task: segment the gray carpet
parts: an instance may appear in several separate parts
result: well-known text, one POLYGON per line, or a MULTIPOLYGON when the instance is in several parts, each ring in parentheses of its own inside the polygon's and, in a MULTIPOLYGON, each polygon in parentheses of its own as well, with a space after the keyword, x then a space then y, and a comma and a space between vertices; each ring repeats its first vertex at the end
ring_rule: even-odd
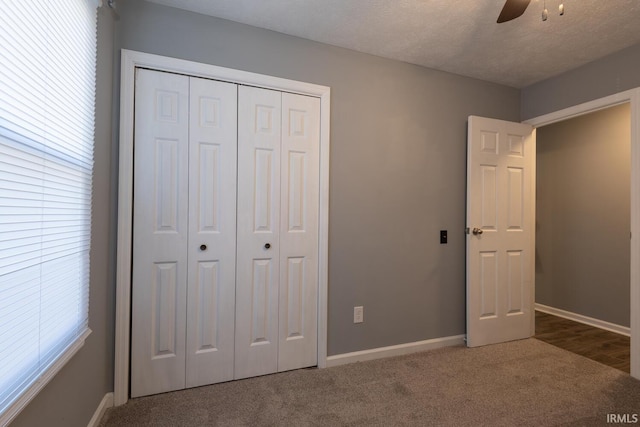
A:
POLYGON ((534 339, 471 349, 455 347, 325 369, 307 369, 231 382, 131 400, 126 405, 108 410, 100 426, 404 426, 497 426, 606 425, 608 414, 640 414, 640 382, 622 372, 534 339))

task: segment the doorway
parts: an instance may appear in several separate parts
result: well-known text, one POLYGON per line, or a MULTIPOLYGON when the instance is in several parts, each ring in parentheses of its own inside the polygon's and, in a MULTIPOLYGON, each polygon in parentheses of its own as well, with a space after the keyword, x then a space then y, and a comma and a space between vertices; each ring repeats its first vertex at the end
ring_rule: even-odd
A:
POLYGON ((629 304, 630 262, 629 234, 630 226, 630 104, 625 103, 538 128, 536 158, 537 164, 535 284, 536 336, 542 340, 582 355, 590 355, 597 360, 629 372, 629 342, 630 308, 629 304))
POLYGON ((625 91, 532 118, 525 121, 535 127, 539 127, 582 115, 629 101, 631 108, 631 199, 630 286, 630 297, 631 369, 631 377, 640 378, 640 107, 640 87, 625 91))

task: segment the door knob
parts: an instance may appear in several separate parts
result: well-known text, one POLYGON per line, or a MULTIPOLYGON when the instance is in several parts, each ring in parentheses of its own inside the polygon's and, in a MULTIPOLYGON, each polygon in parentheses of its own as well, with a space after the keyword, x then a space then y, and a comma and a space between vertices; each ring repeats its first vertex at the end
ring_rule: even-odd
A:
POLYGON ((202 244, 201 246, 200 244, 200 249, 201 251, 205 251, 207 248, 208 247, 204 244, 202 244))
POLYGON ((270 249, 271 246, 270 243, 266 243, 264 246, 265 249, 270 249))
POLYGON ((483 234, 483 230, 480 228, 473 228, 472 233, 475 235, 479 235, 483 234))

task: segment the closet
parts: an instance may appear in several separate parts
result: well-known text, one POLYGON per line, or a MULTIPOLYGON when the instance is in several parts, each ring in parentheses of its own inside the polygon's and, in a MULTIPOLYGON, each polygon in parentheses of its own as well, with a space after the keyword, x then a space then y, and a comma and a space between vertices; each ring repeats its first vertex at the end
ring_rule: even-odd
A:
POLYGON ((131 373, 131 397, 140 396, 317 365, 318 238, 320 102, 318 98, 158 71, 136 69, 135 94, 131 373))

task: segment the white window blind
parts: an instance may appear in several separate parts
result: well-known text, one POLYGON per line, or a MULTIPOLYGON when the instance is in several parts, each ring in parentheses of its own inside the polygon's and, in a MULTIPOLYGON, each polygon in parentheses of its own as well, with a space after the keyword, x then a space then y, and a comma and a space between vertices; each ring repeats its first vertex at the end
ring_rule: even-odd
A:
POLYGON ((11 419, 46 382, 88 334, 89 261, 95 94, 96 30, 96 0, 1 0, 0 5, 0 425, 11 419))

